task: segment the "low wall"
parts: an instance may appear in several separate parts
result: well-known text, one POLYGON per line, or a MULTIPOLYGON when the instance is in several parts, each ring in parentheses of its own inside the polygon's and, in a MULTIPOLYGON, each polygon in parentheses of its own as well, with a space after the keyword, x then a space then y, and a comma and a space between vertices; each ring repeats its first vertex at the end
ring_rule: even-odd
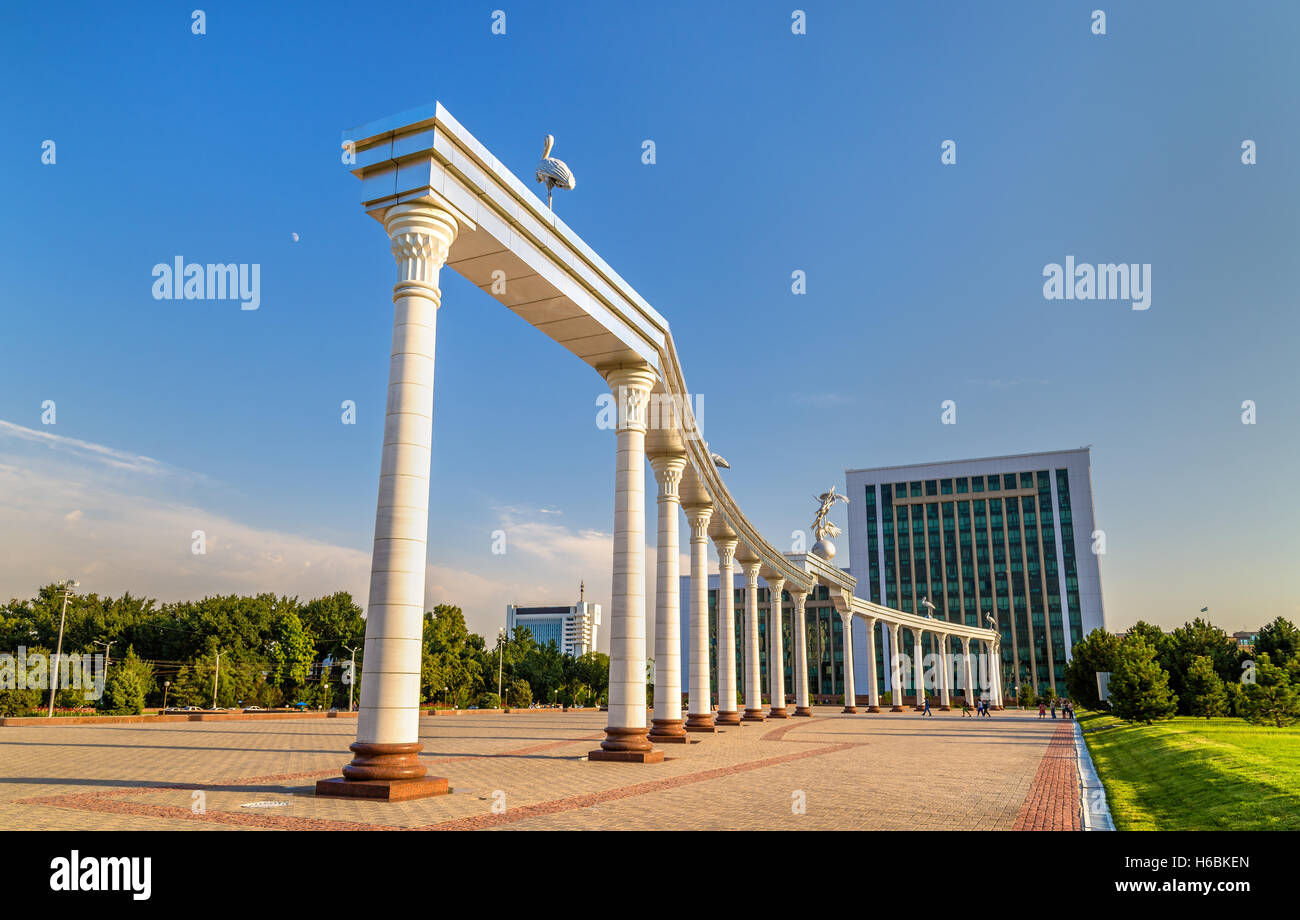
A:
POLYGON ((47 717, 10 717, 0 718, 0 727, 37 726, 52 727, 62 725, 96 725, 113 724, 232 721, 339 718, 356 717, 356 712, 282 712, 268 711, 264 712, 203 712, 162 714, 47 717))

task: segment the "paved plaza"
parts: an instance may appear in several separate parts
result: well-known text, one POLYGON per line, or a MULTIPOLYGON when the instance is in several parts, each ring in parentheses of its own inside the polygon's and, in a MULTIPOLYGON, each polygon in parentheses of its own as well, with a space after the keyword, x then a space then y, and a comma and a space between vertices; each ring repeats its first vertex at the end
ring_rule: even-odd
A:
POLYGON ((1008 710, 986 719, 963 718, 960 713, 847 715, 819 706, 814 718, 791 718, 731 728, 691 745, 665 745, 666 762, 648 765, 586 762, 585 755, 602 739, 607 713, 520 712, 425 718, 420 721, 421 761, 454 788, 447 796, 397 803, 314 797, 314 780, 337 775, 356 730, 352 719, 0 728, 0 829, 659 829, 1078 829, 1079 800, 1070 724, 1008 710), (244 807, 255 802, 281 802, 277 807, 244 807))

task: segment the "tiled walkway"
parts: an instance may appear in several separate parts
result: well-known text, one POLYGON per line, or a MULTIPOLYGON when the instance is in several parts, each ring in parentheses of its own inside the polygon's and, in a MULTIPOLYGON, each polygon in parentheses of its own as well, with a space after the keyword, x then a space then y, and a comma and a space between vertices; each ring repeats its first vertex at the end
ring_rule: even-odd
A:
POLYGON ((1069 725, 1008 711, 989 719, 962 718, 959 713, 847 715, 825 706, 811 719, 792 719, 732 728, 687 746, 667 746, 664 764, 587 763, 584 756, 602 737, 605 713, 482 714, 422 719, 423 758, 433 774, 448 777, 454 792, 438 798, 392 803, 313 797, 314 780, 339 774, 355 727, 348 721, 242 722, 0 729, 0 829, 480 829, 1078 829, 1078 796, 1069 725), (272 807, 243 807, 254 802, 285 803, 272 807))

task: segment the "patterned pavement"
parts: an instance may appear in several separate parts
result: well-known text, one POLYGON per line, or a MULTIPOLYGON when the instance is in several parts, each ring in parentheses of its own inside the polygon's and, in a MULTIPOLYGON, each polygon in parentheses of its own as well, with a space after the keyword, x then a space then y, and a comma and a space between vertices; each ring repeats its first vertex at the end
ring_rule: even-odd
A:
POLYGON ((960 713, 843 715, 833 707, 817 707, 815 718, 768 721, 704 736, 698 744, 665 746, 664 764, 587 763, 585 756, 601 739, 605 713, 536 712, 425 718, 421 723, 422 758, 432 774, 449 778, 453 794, 430 799, 391 803, 314 797, 314 780, 339 774, 355 729, 350 720, 199 723, 0 728, 0 829, 376 829, 460 830, 465 829, 1077 829, 1079 798, 1069 724, 1007 710, 988 719, 963 718, 960 713), (272 807, 243 807, 256 802, 285 803, 272 807))

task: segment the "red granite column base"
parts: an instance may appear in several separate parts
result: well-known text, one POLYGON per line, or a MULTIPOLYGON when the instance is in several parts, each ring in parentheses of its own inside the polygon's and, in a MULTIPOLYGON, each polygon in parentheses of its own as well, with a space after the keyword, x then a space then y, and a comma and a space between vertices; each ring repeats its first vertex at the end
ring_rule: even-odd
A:
POLYGON ((796 706, 794 716, 799 717, 812 717, 812 712, 810 707, 800 706, 796 706))
POLYGON ((746 709, 743 716, 742 721, 749 722, 764 722, 766 717, 762 711, 763 710, 751 709, 746 709))
POLYGON ((774 719, 784 719, 789 718, 789 712, 783 707, 779 708, 773 708, 768 712, 768 717, 774 719))

